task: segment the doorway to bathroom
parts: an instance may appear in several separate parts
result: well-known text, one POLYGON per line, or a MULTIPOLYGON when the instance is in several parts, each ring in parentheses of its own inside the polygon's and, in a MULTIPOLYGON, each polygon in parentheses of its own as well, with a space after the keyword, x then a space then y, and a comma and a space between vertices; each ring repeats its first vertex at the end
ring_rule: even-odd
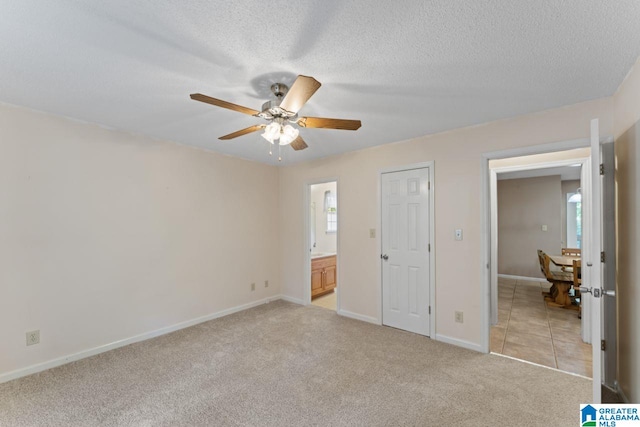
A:
POLYGON ((338 194, 337 181, 329 181, 309 185, 309 225, 308 229, 309 243, 309 261, 310 271, 308 283, 312 305, 336 311, 338 307, 338 295, 339 291, 337 270, 338 234, 338 194))

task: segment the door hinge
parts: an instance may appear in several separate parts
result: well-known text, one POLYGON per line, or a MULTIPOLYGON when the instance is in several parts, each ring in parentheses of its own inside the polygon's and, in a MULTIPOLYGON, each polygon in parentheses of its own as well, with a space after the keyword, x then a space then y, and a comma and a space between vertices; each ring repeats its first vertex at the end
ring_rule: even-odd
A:
POLYGON ((428 306, 428 313, 431 314, 431 306, 428 306))
POLYGON ((605 171, 604 166, 604 164, 600 164, 599 167, 599 169, 600 175, 604 175, 605 171))
POLYGON ((606 351, 606 340, 601 340, 601 351, 606 351))
POLYGON ((430 181, 428 181, 428 190, 430 190, 430 181))
POLYGON ((429 242, 428 247, 428 252, 432 251, 431 250, 431 246, 429 242))
POLYGON ((605 262, 605 253, 603 250, 600 255, 600 262, 603 263, 605 262))

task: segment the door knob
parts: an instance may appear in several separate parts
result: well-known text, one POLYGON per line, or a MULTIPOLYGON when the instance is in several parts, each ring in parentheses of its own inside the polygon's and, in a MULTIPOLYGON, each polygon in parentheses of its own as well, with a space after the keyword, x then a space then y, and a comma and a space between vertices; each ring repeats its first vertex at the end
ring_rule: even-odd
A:
POLYGON ((383 254, 382 256, 381 254, 381 258, 386 261, 389 258, 387 254, 383 254))
POLYGON ((576 287, 572 285, 569 291, 570 296, 575 296, 575 291, 578 290, 584 293, 591 293, 595 298, 599 298, 602 296, 616 297, 616 293, 615 290, 605 290, 601 288, 576 287))

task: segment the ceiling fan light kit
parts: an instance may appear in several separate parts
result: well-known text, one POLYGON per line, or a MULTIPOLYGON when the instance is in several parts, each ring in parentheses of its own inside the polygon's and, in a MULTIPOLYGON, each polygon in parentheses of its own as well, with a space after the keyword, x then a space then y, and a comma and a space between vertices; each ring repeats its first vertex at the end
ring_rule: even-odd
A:
MULTIPOLYGON (((319 128, 349 130, 358 130, 361 126, 360 120, 352 120, 309 117, 298 117, 298 112, 319 88, 321 84, 312 77, 299 75, 290 88, 286 84, 278 83, 271 85, 271 89, 276 99, 267 101, 262 106, 261 111, 255 110, 197 93, 190 95, 191 99, 261 118, 265 119, 269 124, 255 125, 218 138, 228 140, 260 130, 265 129, 261 136, 272 144, 279 140, 279 146, 290 145, 296 151, 306 149, 307 145, 299 134, 299 130, 294 125, 309 128, 319 128)), ((272 154, 271 148, 268 153, 272 154)))
POLYGON ((288 124, 283 126, 279 121, 275 121, 265 127, 265 130, 261 136, 272 144, 274 144, 276 140, 279 140, 279 145, 289 145, 297 138, 299 134, 299 130, 288 124))

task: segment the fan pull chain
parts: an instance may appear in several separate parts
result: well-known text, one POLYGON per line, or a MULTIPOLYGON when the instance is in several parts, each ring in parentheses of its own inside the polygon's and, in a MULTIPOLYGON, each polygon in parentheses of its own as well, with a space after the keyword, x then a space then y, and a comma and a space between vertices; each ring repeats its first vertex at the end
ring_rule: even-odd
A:
POLYGON ((278 161, 280 162, 282 160, 281 153, 281 146, 282 145, 278 144, 278 161))

